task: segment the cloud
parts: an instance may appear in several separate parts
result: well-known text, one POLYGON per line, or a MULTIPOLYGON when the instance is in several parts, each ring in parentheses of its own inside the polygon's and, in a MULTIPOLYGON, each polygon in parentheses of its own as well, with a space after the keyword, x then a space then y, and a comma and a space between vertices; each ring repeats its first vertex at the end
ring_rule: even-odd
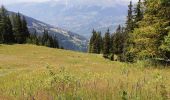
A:
POLYGON ((26 2, 24 3, 31 2, 41 2, 50 1, 48 0, 0 0, 0 4, 8 5, 9 4, 21 3, 26 2))
MULTIPOLYGON (((85 5, 91 4, 89 5, 94 5, 109 6, 114 6, 116 4, 127 5, 131 0, 5 0, 0 0, 0 5, 3 5, 1 4, 6 5, 19 3, 23 3, 38 2, 44 2, 49 1, 54 2, 58 3, 56 2, 61 3, 61 2, 63 3, 67 3, 68 5, 70 4, 74 4, 72 3, 76 4, 85 5)), ((139 0, 132 0, 133 2, 134 2, 134 3, 138 1, 139 0)))

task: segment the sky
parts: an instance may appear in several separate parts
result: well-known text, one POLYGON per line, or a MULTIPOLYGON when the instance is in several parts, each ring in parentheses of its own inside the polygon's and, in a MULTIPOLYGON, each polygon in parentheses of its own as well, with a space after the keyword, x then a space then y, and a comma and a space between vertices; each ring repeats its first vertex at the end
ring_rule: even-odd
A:
MULTIPOLYGON (((79 4, 88 4, 88 3, 101 5, 106 6, 110 6, 116 4, 123 4, 127 5, 130 1, 131 0, 0 0, 0 5, 9 5, 17 3, 23 3, 36 2, 40 2, 53 1, 62 2, 68 4, 71 2, 72 3, 73 2, 79 4)), ((132 0, 133 2, 137 2, 139 0, 132 0)))

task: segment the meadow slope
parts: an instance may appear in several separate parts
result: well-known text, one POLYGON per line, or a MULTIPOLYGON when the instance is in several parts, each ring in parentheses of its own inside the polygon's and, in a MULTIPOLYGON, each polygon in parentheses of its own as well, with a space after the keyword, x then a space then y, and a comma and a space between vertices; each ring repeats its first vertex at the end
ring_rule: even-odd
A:
POLYGON ((118 62, 113 62, 105 59, 100 55, 82 53, 70 51, 49 48, 40 46, 28 45, 0 45, 0 100, 64 100, 126 100, 166 100, 170 99, 170 68, 154 68, 150 66, 144 65, 143 63, 129 64, 122 63, 118 62))

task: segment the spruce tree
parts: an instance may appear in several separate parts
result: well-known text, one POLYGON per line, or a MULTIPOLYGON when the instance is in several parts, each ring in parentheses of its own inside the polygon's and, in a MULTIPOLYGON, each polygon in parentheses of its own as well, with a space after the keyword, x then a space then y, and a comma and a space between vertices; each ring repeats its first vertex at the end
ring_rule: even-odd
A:
POLYGON ((103 49, 103 39, 101 35, 101 32, 99 32, 98 31, 97 38, 98 43, 97 41, 98 53, 97 51, 98 54, 102 53, 103 49))
POLYGON ((102 39, 101 32, 97 32, 93 29, 92 35, 90 39, 89 48, 88 52, 90 53, 94 53, 99 54, 102 52, 102 44, 103 46, 102 42, 103 43, 102 39))
POLYGON ((112 51, 113 49, 112 54, 114 55, 116 55, 120 58, 117 60, 124 61, 124 49, 125 37, 126 39, 125 35, 124 28, 119 25, 117 29, 116 28, 116 33, 113 34, 112 39, 112 51))
POLYGON ((59 48, 58 40, 57 40, 56 36, 51 36, 49 35, 47 30, 44 29, 44 33, 41 39, 41 45, 53 48, 59 48))
POLYGON ((143 7, 142 9, 143 6, 141 0, 139 0, 136 7, 135 6, 134 13, 134 27, 137 28, 138 28, 139 21, 141 21, 143 17, 143 7))
POLYGON ((28 38, 30 34, 28 30, 27 23, 25 17, 23 15, 22 24, 22 30, 24 41, 25 42, 27 38, 28 38))
POLYGON ((10 43, 14 43, 14 39, 15 41, 14 37, 12 27, 13 29, 11 21, 8 15, 7 20, 7 31, 8 29, 7 42, 10 43))
POLYGON ((20 14, 18 14, 20 13, 16 14, 13 20, 14 20, 14 34, 16 43, 23 44, 25 41, 24 35, 22 29, 23 31, 22 26, 22 22, 20 14))
POLYGON ((91 38, 90 39, 89 47, 88 48, 88 52, 90 53, 94 53, 94 43, 96 36, 96 31, 93 29, 91 38))
POLYGON ((0 10, 0 39, 2 43, 10 43, 14 42, 14 38, 13 33, 11 21, 8 15, 8 11, 6 10, 4 6, 2 6, 0 10))
POLYGON ((126 24, 126 33, 129 33, 133 31, 134 30, 134 26, 133 15, 133 5, 131 0, 130 3, 128 6, 128 14, 126 24))
POLYGON ((132 1, 130 1, 130 4, 128 6, 128 12, 126 24, 125 31, 125 38, 124 47, 124 51, 123 49, 124 53, 123 51, 125 58, 124 56, 124 61, 129 62, 133 62, 135 58, 135 54, 136 55, 132 50, 133 47, 134 49, 134 45, 132 35, 135 25, 134 21, 133 17, 134 18, 133 12, 133 8, 132 1))
POLYGON ((111 47, 110 42, 111 42, 110 39, 110 33, 109 28, 105 34, 105 35, 103 39, 103 57, 108 58, 109 58, 110 50, 111 47))

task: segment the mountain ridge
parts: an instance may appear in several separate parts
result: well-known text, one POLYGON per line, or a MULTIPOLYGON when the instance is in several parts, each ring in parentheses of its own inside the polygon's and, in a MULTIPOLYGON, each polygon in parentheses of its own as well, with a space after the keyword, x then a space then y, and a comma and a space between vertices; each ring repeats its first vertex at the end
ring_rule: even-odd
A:
POLYGON ((124 24, 125 20, 124 20, 127 13, 127 6, 125 5, 121 5, 119 4, 107 7, 105 7, 97 5, 78 5, 73 3, 69 3, 69 5, 67 5, 63 3, 58 3, 50 1, 51 2, 33 3, 26 3, 19 4, 9 5, 6 7, 10 10, 17 11, 23 12, 22 13, 32 17, 49 24, 52 25, 59 26, 63 29, 67 29, 80 35, 82 35, 86 37, 90 37, 92 32, 93 28, 97 30, 98 31, 102 31, 102 33, 106 32, 109 27, 110 29, 111 30, 109 31, 114 32, 116 28, 119 24, 124 24))
MULTIPOLYGON (((44 29, 48 31, 49 33, 49 35, 56 36, 59 42, 59 45, 65 48, 65 49, 77 51, 81 51, 86 52, 87 50, 87 48, 88 40, 84 37, 70 31, 65 30, 61 28, 53 26, 54 25, 47 24, 43 22, 33 18, 25 15, 23 14, 20 15, 23 16, 26 18, 28 28, 29 28, 30 33, 34 33, 36 29, 37 35, 38 35, 42 36, 41 35, 43 34, 44 29)), ((15 14, 17 13, 10 11, 9 12, 10 15, 15 14)))

